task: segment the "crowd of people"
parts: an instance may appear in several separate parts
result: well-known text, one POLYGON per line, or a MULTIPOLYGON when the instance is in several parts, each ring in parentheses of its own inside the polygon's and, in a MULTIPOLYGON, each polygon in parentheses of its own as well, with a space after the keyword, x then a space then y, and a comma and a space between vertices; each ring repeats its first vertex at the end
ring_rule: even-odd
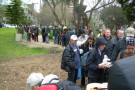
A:
MULTIPOLYGON (((79 75, 81 75, 81 86, 84 86, 85 84, 85 77, 88 77, 88 83, 98 83, 107 82, 108 77, 110 68, 116 60, 120 60, 120 59, 135 55, 135 29, 132 27, 128 27, 125 31, 125 32, 122 30, 117 30, 115 36, 112 36, 111 30, 108 28, 107 28, 104 30, 96 37, 96 35, 94 31, 90 25, 88 31, 87 28, 83 28, 80 26, 77 31, 73 26, 70 31, 66 26, 60 27, 62 26, 54 26, 53 30, 53 34, 54 44, 61 44, 64 48, 63 55, 62 53, 61 69, 66 70, 64 71, 68 72, 68 76, 67 80, 68 80, 75 83, 78 78, 80 78, 79 75), (84 61, 85 61, 85 65, 84 66, 84 61)), ((27 40, 30 41, 31 41, 31 35, 33 35, 33 40, 38 42, 38 39, 39 29, 37 25, 33 26, 29 26, 27 25, 23 28, 25 29, 25 33, 27 33, 27 40)), ((41 31, 43 42, 49 43, 49 38, 51 30, 50 29, 48 24, 46 28, 43 24, 41 31)))
POLYGON ((105 29, 100 36, 95 39, 94 35, 88 35, 84 29, 80 29, 79 33, 75 34, 77 35, 71 35, 69 43, 64 50, 62 57, 62 61, 61 68, 67 72, 68 72, 68 76, 67 80, 69 80, 76 83, 77 77, 78 77, 78 73, 81 67, 81 76, 82 74, 81 85, 84 86, 85 84, 85 76, 88 76, 88 83, 98 83, 107 82, 108 77, 110 68, 116 60, 119 60, 123 58, 135 55, 135 33, 135 29, 132 27, 128 27, 124 34, 123 30, 117 30, 116 35, 113 39, 112 37, 111 30, 108 28, 105 29), (85 55, 86 59, 86 65, 84 66, 82 66, 82 62, 84 58, 81 57, 84 55, 85 55), (109 60, 107 61, 106 62, 106 63, 102 60, 107 59, 109 60), (87 55, 85 54, 88 53, 87 55), (109 65, 106 65, 107 64, 109 65))

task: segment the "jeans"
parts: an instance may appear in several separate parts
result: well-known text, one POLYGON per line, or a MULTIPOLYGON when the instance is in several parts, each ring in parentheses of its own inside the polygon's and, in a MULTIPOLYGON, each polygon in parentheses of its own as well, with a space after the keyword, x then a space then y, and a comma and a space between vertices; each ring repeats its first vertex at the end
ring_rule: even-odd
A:
POLYGON ((25 32, 25 38, 27 41, 27 32, 25 32))
POLYGON ((46 36, 45 38, 45 42, 48 43, 49 43, 49 36, 46 36))
POLYGON ((58 44, 57 43, 58 36, 54 36, 54 44, 58 44))

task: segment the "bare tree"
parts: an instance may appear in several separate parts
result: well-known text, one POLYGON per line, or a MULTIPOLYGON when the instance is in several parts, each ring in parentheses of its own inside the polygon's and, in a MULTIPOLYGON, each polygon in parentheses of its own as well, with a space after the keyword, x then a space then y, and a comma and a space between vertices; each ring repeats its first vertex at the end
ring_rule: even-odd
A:
POLYGON ((38 21, 39 21, 41 25, 46 25, 51 23, 53 24, 55 24, 51 22, 55 22, 55 18, 52 12, 48 6, 48 4, 44 4, 41 11, 38 15, 38 21))
POLYGON ((85 13, 84 11, 84 16, 86 24, 84 25, 88 27, 88 23, 89 23, 92 17, 93 11, 96 10, 100 9, 109 5, 115 2, 115 0, 107 0, 109 1, 103 0, 97 0, 95 1, 96 0, 92 1, 93 5, 94 3, 96 4, 92 7, 91 8, 91 9, 86 11, 85 13), (87 15, 85 14, 90 13, 88 17, 87 19, 87 15))
POLYGON ((56 4, 55 4, 54 0, 50 0, 52 1, 52 4, 50 4, 49 0, 45 0, 46 2, 49 6, 52 12, 55 17, 56 21, 61 25, 62 25, 62 23, 59 18, 55 11, 56 4))

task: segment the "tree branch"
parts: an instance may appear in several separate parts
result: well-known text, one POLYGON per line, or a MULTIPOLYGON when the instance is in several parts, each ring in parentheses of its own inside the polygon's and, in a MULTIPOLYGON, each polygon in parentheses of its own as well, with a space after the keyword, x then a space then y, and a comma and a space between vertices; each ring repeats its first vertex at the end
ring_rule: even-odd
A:
POLYGON ((49 6, 56 19, 57 23, 58 22, 61 26, 62 24, 59 19, 55 11, 50 4, 48 0, 45 0, 49 6))
POLYGON ((54 11, 56 6, 54 0, 52 0, 52 2, 54 9, 54 11))
POLYGON ((99 9, 106 6, 115 2, 115 0, 113 0, 113 1, 103 5, 96 8, 96 7, 101 1, 102 0, 98 1, 96 5, 90 10, 88 10, 84 13, 92 12, 91 11, 99 9))
POLYGON ((115 0, 113 0, 113 1, 103 5, 99 7, 94 9, 95 10, 99 9, 106 6, 115 2, 115 0))

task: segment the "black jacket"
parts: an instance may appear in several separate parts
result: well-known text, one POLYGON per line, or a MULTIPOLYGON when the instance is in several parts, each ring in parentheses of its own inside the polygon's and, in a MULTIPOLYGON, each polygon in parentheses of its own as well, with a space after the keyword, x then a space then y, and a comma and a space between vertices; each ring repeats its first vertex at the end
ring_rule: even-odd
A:
MULTIPOLYGON (((89 52, 89 45, 87 44, 82 44, 80 48, 81 49, 83 49, 83 54, 87 52, 89 52)), ((94 47, 92 44, 92 49, 94 47)))
POLYGON ((98 51, 98 48, 93 48, 89 54, 88 56, 86 65, 88 69, 88 77, 91 78, 99 78, 99 77, 103 78, 103 69, 99 69, 98 66, 101 62, 102 63, 105 53, 106 52, 102 51, 101 57, 98 51))
POLYGON ((111 44, 113 45, 113 49, 117 43, 119 40, 119 39, 120 38, 116 37, 111 39, 111 44))
POLYGON ((116 61, 117 58, 120 51, 122 51, 126 49, 126 37, 124 37, 124 38, 118 41, 113 50, 111 61, 113 62, 116 61))
POLYGON ((108 41, 104 36, 105 41, 107 42, 105 48, 105 52, 109 59, 111 59, 113 49, 112 51, 111 37, 108 41))
POLYGON ((71 33, 68 31, 63 33, 62 34, 62 40, 63 44, 62 42, 63 45, 61 45, 66 47, 68 44, 70 40, 71 33))
POLYGON ((39 28, 37 27, 33 27, 33 31, 35 34, 39 34, 39 28))
POLYGON ((53 36, 57 36, 57 29, 54 29, 53 32, 53 36))
POLYGON ((69 72, 70 72, 71 69, 75 69, 74 60, 74 58, 75 54, 70 44, 68 44, 64 50, 63 52, 61 64, 61 68, 66 71, 69 72))
POLYGON ((41 34, 44 36, 46 36, 45 28, 42 28, 41 34))
POLYGON ((86 65, 88 69, 88 77, 91 78, 96 78, 94 79, 98 78, 102 79, 103 82, 103 69, 99 69, 99 66, 97 66, 101 63, 102 63, 105 53, 104 50, 101 52, 101 56, 99 53, 98 48, 100 45, 105 45, 106 43, 105 39, 102 37, 98 37, 96 40, 96 44, 95 48, 92 49, 89 53, 88 57, 86 61, 86 65))

